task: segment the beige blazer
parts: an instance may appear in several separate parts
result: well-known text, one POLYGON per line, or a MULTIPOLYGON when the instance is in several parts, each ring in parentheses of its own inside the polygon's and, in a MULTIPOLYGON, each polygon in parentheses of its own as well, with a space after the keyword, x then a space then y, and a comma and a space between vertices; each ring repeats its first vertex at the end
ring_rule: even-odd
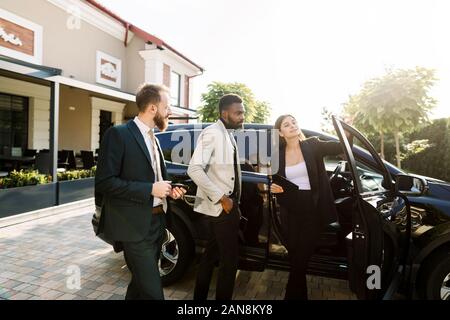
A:
MULTIPOLYGON (((235 177, 233 163, 234 148, 236 142, 230 131, 229 133, 220 119, 217 122, 209 126, 202 131, 198 139, 196 147, 190 162, 187 173, 197 186, 197 195, 194 206, 194 211, 211 216, 219 216, 222 210, 220 200, 223 195, 231 195, 234 187, 234 179, 237 178, 240 185, 240 190, 242 190, 241 179, 241 172, 239 160, 239 154, 236 146, 236 152, 238 167, 238 177, 235 177)), ((240 193, 237 198, 240 199, 240 193)))

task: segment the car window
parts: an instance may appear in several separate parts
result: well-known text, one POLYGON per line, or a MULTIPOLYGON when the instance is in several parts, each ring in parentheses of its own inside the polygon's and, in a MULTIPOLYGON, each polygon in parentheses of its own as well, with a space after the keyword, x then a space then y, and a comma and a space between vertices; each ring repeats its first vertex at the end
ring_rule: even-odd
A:
POLYGON ((257 165, 258 161, 258 134, 257 130, 251 129, 248 129, 240 131, 236 131, 234 135, 238 147, 241 163, 244 162, 253 165, 257 165))
POLYGON ((242 170, 263 173, 268 173, 268 166, 270 163, 272 152, 271 131, 264 129, 244 129, 246 130, 234 132, 239 152, 242 170))
POLYGON ((387 190, 382 186, 383 176, 379 173, 364 164, 360 161, 356 160, 356 165, 358 174, 361 182, 362 188, 362 192, 382 192, 387 190))
POLYGON ((171 150, 175 144, 177 142, 172 142, 170 132, 165 132, 167 133, 160 133, 156 135, 159 140, 160 145, 163 153, 164 159, 167 161, 171 161, 171 150))
POLYGON ((336 168, 339 162, 342 161, 342 158, 337 156, 325 156, 324 159, 324 163, 327 173, 332 173, 336 168))
MULTIPOLYGON (((375 160, 376 154, 376 150, 368 150, 366 147, 366 142, 361 138, 357 136, 353 136, 353 154, 355 158, 356 170, 356 176, 353 178, 359 180, 361 188, 360 193, 383 192, 387 190, 383 187, 383 182, 384 178, 383 173, 382 175, 383 170, 378 163, 374 163, 374 165, 370 166, 364 162, 364 159, 358 157, 358 153, 354 151, 359 149, 370 157, 375 160)), ((350 171, 350 169, 346 169, 346 171, 350 171)))
POLYGON ((177 130, 173 131, 169 131, 157 134, 163 154, 165 161, 168 161, 179 164, 188 164, 193 154, 196 143, 196 140, 194 143, 194 138, 197 138, 199 133, 202 130, 177 130), (198 135, 193 133, 198 131, 198 135))

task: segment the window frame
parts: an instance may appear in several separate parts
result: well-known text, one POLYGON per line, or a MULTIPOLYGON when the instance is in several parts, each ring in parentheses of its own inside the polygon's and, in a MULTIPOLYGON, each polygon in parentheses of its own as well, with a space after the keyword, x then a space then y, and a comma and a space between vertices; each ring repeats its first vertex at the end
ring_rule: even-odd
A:
POLYGON ((181 99, 181 74, 176 72, 172 70, 171 72, 170 79, 170 87, 171 105, 173 106, 180 107, 181 99), (177 78, 178 79, 177 84, 176 100, 176 104, 174 104, 174 100, 175 98, 173 95, 173 89, 174 91, 173 85, 175 80, 173 79, 177 78))
MULTIPOLYGON (((23 136, 23 143, 19 146, 23 152, 28 148, 29 132, 29 97, 0 92, 0 95, 9 97, 10 101, 9 111, 12 117, 13 109, 12 108, 12 101, 14 98, 19 99, 23 101, 22 108, 21 112, 24 113, 24 125, 23 130, 20 135, 23 136)), ((10 122, 11 126, 10 125, 9 142, 9 152, 11 153, 13 147, 19 147, 14 145, 14 137, 12 128, 15 128, 14 123, 12 118, 11 118, 10 122)), ((4 154, 3 151, 4 145, 1 151, 0 149, 0 154, 4 154)), ((2 133, 0 131, 0 136, 2 133)))

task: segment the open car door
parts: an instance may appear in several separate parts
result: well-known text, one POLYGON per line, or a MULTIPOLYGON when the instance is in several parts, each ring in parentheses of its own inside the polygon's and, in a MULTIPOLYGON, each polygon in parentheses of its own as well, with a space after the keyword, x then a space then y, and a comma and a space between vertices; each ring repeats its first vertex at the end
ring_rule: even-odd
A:
POLYGON ((379 299, 384 298, 396 291, 394 282, 398 283, 399 265, 400 249, 398 245, 401 233, 395 222, 398 214, 405 214, 407 209, 403 200, 395 196, 391 175, 373 147, 362 134, 355 129, 333 116, 333 124, 344 149, 349 169, 353 179, 352 196, 353 200, 352 219, 352 232, 346 237, 348 261, 348 276, 350 289, 357 295, 358 299, 379 299), (363 186, 362 182, 363 176, 352 151, 354 143, 365 149, 370 153, 374 161, 373 166, 383 177, 382 187, 378 190, 368 192, 363 186), (349 132, 353 140, 352 145, 345 134, 349 132))

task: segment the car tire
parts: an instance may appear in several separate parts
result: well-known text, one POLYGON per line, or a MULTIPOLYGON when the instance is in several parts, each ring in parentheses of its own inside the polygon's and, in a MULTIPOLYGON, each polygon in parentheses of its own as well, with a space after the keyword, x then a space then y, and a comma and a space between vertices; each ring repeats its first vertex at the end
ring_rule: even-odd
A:
POLYGON ((173 221, 166 230, 166 237, 162 247, 160 260, 159 262, 162 285, 167 286, 174 283, 182 278, 193 260, 194 254, 194 243, 191 235, 189 231, 182 221, 182 220, 176 217, 172 217, 173 221), (169 265, 175 261, 176 262, 173 266, 169 265))
POLYGON ((420 285, 419 292, 422 299, 431 300, 438 300, 445 299, 450 300, 450 249, 445 248, 435 253, 426 261, 419 280, 420 285), (446 292, 444 297, 444 291, 446 292))

